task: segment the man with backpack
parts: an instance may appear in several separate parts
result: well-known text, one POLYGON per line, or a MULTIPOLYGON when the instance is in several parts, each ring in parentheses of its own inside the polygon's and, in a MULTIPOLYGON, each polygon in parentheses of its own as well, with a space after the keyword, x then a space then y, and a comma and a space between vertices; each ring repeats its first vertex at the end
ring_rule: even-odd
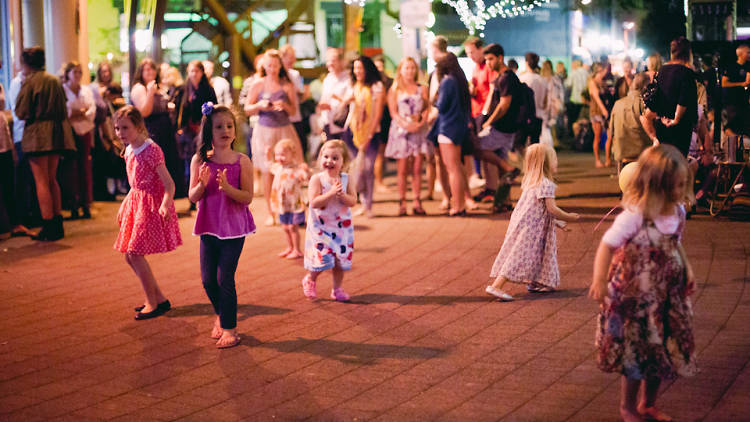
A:
POLYGON ((488 67, 497 73, 498 77, 492 82, 489 95, 486 100, 482 112, 484 119, 479 136, 481 153, 480 157, 485 164, 486 184, 486 190, 494 192, 494 211, 501 211, 508 208, 508 197, 510 182, 521 172, 507 162, 508 153, 513 148, 515 139, 520 127, 518 119, 525 116, 520 111, 525 102, 524 88, 515 73, 504 65, 504 49, 498 44, 489 44, 484 51, 485 61, 488 67), (499 185, 498 176, 507 175, 502 186, 499 185))

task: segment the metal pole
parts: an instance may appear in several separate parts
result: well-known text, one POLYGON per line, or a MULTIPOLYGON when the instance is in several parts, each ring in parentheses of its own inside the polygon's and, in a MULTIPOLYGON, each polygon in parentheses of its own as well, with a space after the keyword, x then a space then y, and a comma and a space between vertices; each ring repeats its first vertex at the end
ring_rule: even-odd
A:
POLYGON ((128 25, 129 44, 128 48, 129 68, 129 88, 132 89, 137 63, 135 41, 136 23, 139 7, 139 0, 130 0, 130 11, 128 25))

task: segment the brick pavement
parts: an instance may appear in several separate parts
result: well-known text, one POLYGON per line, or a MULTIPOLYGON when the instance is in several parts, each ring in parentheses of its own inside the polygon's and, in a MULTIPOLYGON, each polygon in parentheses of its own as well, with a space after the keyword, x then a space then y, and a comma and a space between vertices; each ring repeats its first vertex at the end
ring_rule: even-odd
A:
MULTIPOLYGON (((285 246, 281 228, 263 228, 247 240, 238 271, 239 327, 243 342, 238 348, 218 351, 208 337, 214 317, 200 285, 197 239, 191 236, 193 217, 179 220, 185 244, 173 253, 149 258, 156 275, 175 308, 164 317, 136 323, 131 308, 142 300, 139 284, 119 253, 114 251, 116 203, 99 203, 95 220, 66 223, 66 239, 48 244, 13 238, 0 244, 0 420, 152 420, 219 421, 247 420, 382 421, 617 421, 618 375, 600 373, 593 360, 594 317, 598 306, 586 298, 594 252, 606 225, 593 233, 594 225, 618 200, 616 181, 604 170, 589 169, 589 155, 561 154, 558 204, 585 217, 558 236, 562 290, 544 296, 527 294, 520 285, 511 287, 518 300, 502 304, 483 294, 489 270, 502 241, 510 215, 490 215, 485 212, 461 220, 437 216, 396 218, 397 204, 394 194, 377 195, 376 220, 356 219, 357 246, 354 269, 346 275, 344 285, 352 295, 352 303, 308 302, 301 293, 302 261, 288 262, 275 256, 285 246)), ((695 308, 701 374, 664 385, 660 406, 681 421, 750 421, 750 293, 748 286, 748 224, 695 216, 688 224, 684 242, 700 280, 695 308)), ((319 281, 319 295, 327 297, 331 275, 324 275, 319 281)), ((252 207, 258 221, 266 219, 261 198, 252 207)), ((437 201, 426 202, 428 212, 437 213, 437 201)))

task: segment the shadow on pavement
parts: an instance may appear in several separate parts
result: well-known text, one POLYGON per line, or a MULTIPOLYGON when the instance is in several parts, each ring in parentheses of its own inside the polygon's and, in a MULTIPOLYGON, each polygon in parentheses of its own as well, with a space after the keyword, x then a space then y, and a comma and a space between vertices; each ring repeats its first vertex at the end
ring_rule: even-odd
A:
MULTIPOLYGON (((278 315, 288 313, 292 311, 291 309, 271 307, 259 305, 245 304, 240 304, 238 307, 238 322, 257 315, 278 315)), ((195 316, 208 316, 215 315, 213 308, 210 304, 192 304, 190 305, 173 307, 170 312, 164 315, 170 318, 175 318, 195 316)))
POLYGON ((488 297, 474 296, 411 296, 388 294, 381 294, 374 293, 370 294, 356 295, 351 297, 350 303, 364 305, 390 303, 417 305, 450 304, 455 303, 465 303, 486 302, 488 297))
MULTIPOLYGON (((400 359, 429 359, 437 357, 445 353, 445 350, 431 347, 407 346, 378 343, 362 343, 321 339, 310 339, 299 337, 295 340, 290 340, 262 343, 256 346, 271 348, 283 353, 302 352, 340 361, 346 363, 362 364, 366 365, 374 364, 377 359, 395 358, 400 359)), ((249 338, 248 345, 255 345, 249 338)))
POLYGON ((557 290, 553 292, 544 293, 524 292, 515 296, 517 300, 529 301, 572 298, 584 296, 587 294, 588 289, 584 288, 582 289, 573 289, 557 290))

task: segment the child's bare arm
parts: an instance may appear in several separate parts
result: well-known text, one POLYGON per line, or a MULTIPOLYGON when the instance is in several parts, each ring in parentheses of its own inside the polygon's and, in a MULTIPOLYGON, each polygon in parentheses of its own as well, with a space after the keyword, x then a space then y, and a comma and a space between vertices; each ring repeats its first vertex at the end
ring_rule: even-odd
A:
POLYGON ((161 216, 165 218, 169 216, 169 209, 173 203, 173 199, 175 191, 175 185, 164 163, 160 163, 156 168, 157 173, 163 185, 164 185, 165 191, 159 211, 158 211, 161 216))
POLYGON ((544 198, 546 207, 549 213, 554 217, 561 220, 571 222, 576 221, 580 218, 580 214, 566 212, 561 209, 557 206, 554 198, 544 198))
POLYGON ((190 201, 196 203, 201 199, 205 191, 205 188, 208 182, 208 176, 210 175, 210 171, 202 160, 199 155, 195 154, 191 160, 190 179, 190 185, 188 195, 190 201))
POLYGON ((592 298, 601 301, 607 296, 607 273, 615 249, 604 242, 601 242, 597 250, 594 261, 593 278, 588 295, 592 298))
POLYGON ((349 207, 355 206, 357 201, 357 197, 353 187, 351 183, 349 183, 346 192, 342 192, 339 196, 340 199, 343 204, 349 207))

